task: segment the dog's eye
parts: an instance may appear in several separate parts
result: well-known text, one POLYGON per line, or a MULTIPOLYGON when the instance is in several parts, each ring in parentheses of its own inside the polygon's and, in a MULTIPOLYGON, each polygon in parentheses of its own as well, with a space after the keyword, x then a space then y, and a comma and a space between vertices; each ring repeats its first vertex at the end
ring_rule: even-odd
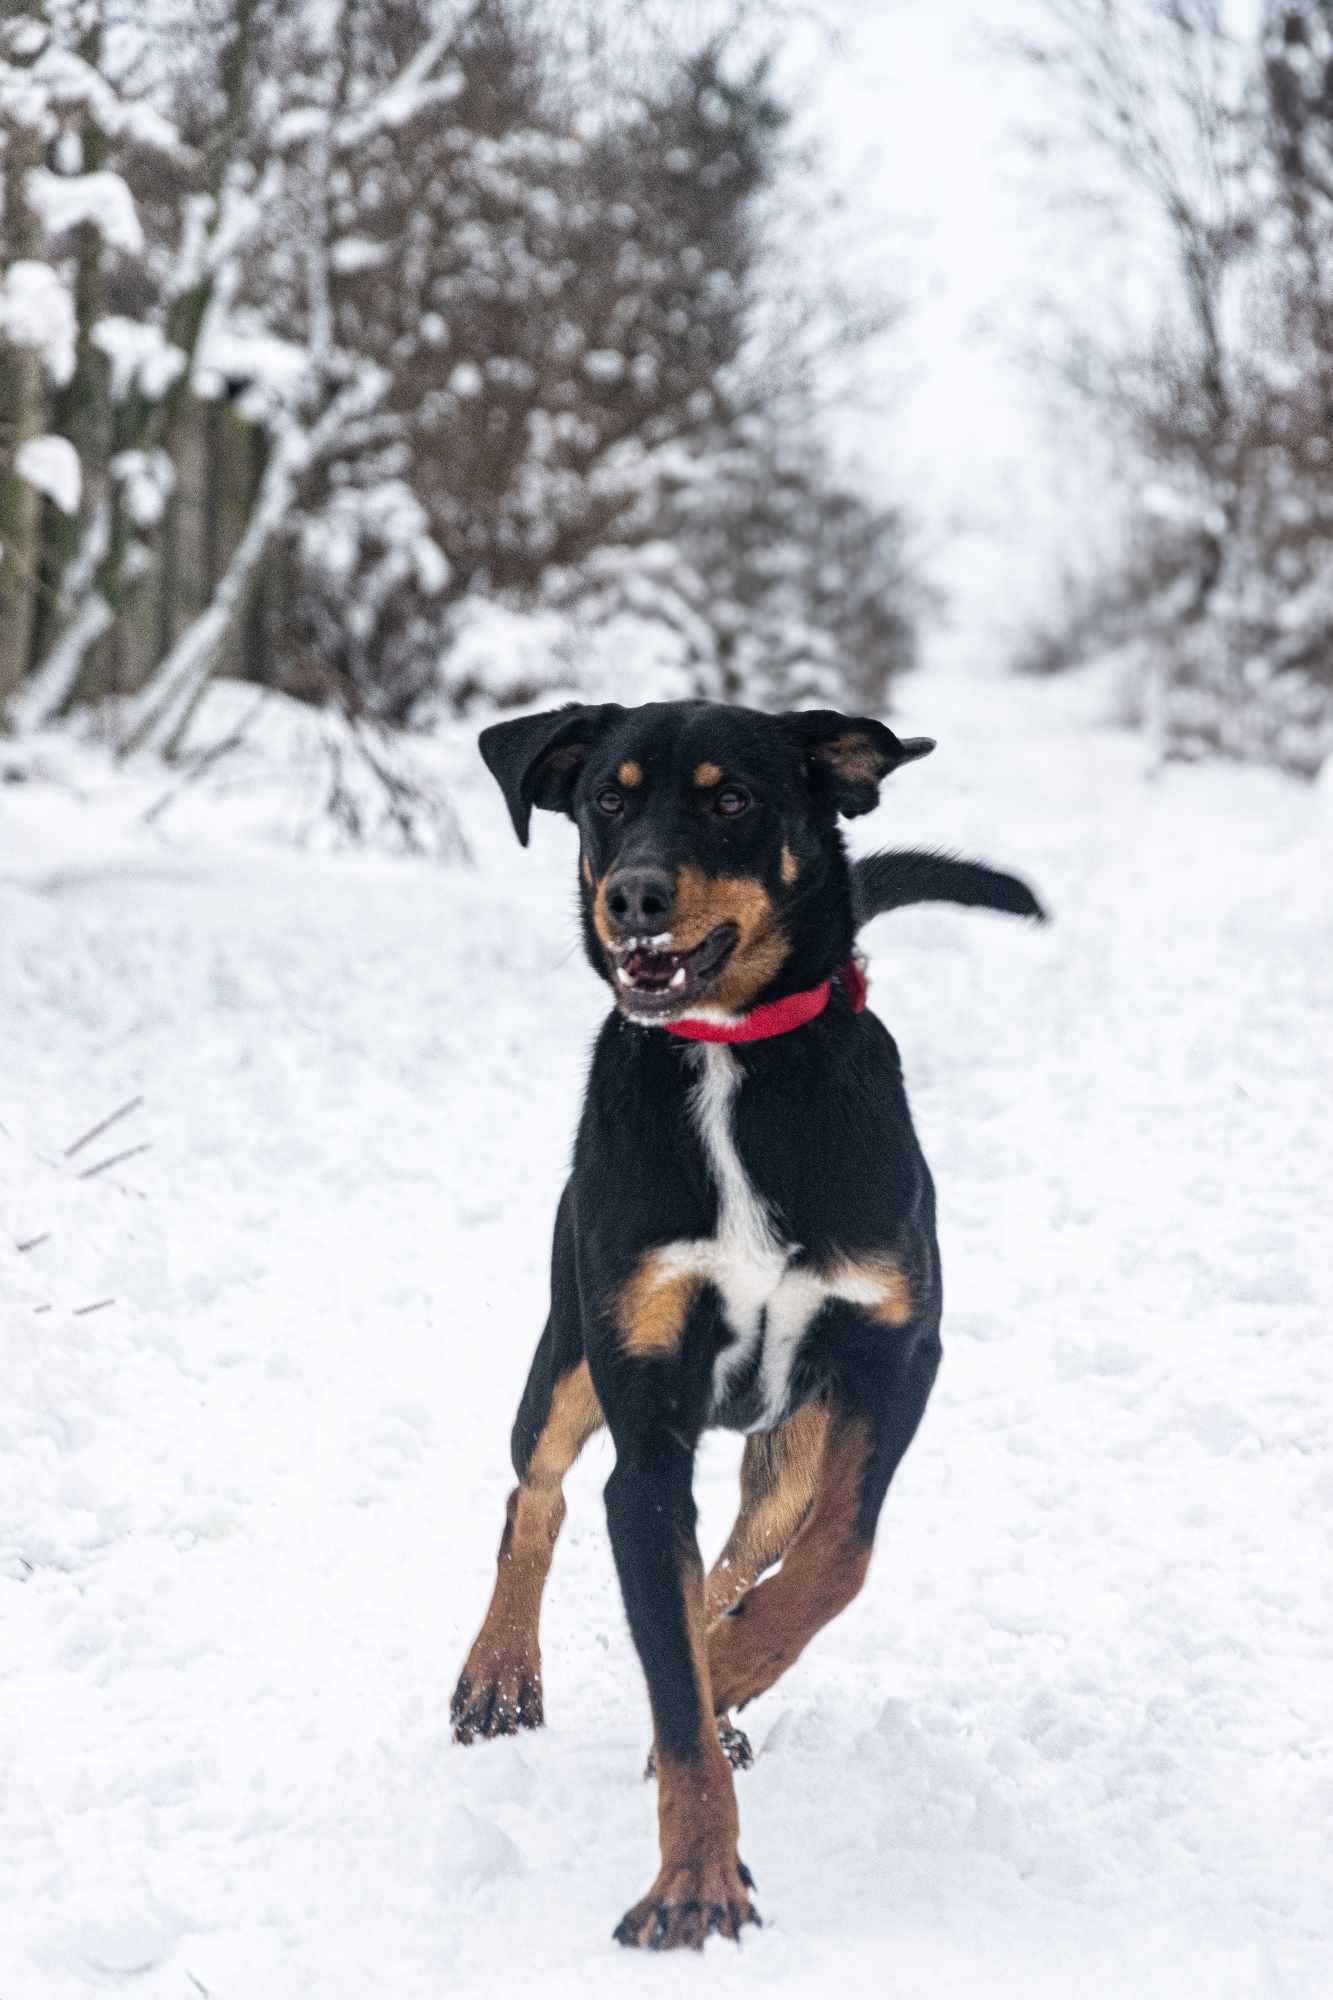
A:
POLYGON ((723 787, 718 793, 714 801, 714 810, 720 815, 726 817, 736 817, 748 810, 752 802, 749 793, 739 785, 730 784, 723 787))
POLYGON ((624 809, 624 798, 620 791, 613 787, 608 786, 601 789, 595 796, 595 804, 599 812, 608 817, 618 816, 624 809))

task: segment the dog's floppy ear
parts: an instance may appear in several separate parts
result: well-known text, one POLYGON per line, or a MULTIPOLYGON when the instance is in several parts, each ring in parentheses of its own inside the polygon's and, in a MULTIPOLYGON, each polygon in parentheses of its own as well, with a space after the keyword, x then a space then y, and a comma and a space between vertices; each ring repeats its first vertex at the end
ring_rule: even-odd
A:
POLYGON ((626 711, 616 703, 591 706, 571 702, 559 709, 492 725, 481 731, 479 746, 483 759, 502 790, 520 844, 528 844, 530 815, 533 806, 567 813, 581 766, 597 741, 626 711))
POLYGON ((782 719, 802 749, 808 782, 815 799, 848 818, 872 811, 877 803, 880 783, 900 765, 921 758, 935 748, 934 738, 899 739, 886 725, 871 717, 851 717, 832 710, 791 711, 782 719))

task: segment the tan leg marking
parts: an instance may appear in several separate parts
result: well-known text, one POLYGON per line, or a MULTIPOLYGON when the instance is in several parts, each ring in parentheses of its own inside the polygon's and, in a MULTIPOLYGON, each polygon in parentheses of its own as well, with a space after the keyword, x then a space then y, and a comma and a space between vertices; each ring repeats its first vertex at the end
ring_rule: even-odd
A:
POLYGON ((709 1681, 709 1655, 705 1624, 703 1571, 696 1549, 681 1554, 681 1575, 699 1708, 699 1753, 687 1760, 657 1752, 658 1813, 661 1866, 649 1893, 628 1912, 615 1933, 621 1944, 662 1949, 688 1947, 699 1949, 711 1933, 737 1939, 743 1924, 759 1921, 749 1896, 750 1885, 738 1856, 739 1823, 732 1770, 717 1740, 709 1681))
POLYGON ((590 860, 586 852, 582 857, 581 866, 584 882, 590 889, 593 885, 593 872, 590 860))
POLYGON ((623 1285, 616 1300, 616 1318, 624 1350, 641 1358, 670 1357, 679 1350, 690 1308, 701 1282, 694 1272, 674 1269, 669 1257, 660 1251, 652 1251, 642 1258, 632 1277, 623 1285))
POLYGON ((709 1632, 709 1651, 714 1707, 719 1714, 744 1704, 769 1688, 792 1665, 815 1634, 854 1599, 864 1582, 872 1551, 855 1532, 862 1481, 870 1446, 869 1425, 859 1420, 829 1424, 814 1507, 777 1574, 749 1591, 736 1618, 722 1618, 709 1632))
POLYGON ((509 1496, 493 1594, 483 1626, 470 1652, 451 1704, 455 1740, 462 1743, 541 1725, 543 1719, 539 1627, 542 1594, 565 1513, 562 1481, 584 1445, 605 1420, 585 1360, 558 1382, 546 1420, 525 1475, 509 1496))
POLYGON ((784 1556, 804 1523, 815 1500, 819 1471, 829 1424, 828 1408, 814 1403, 803 1408, 772 1432, 747 1437, 741 1464, 741 1509, 723 1550, 706 1581, 706 1615, 710 1628, 763 1574, 784 1556))
POLYGON ((825 1279, 834 1295, 862 1307, 870 1318, 896 1329, 911 1323, 915 1309, 911 1282, 897 1259, 889 1253, 878 1256, 841 1260, 824 1272, 825 1279))

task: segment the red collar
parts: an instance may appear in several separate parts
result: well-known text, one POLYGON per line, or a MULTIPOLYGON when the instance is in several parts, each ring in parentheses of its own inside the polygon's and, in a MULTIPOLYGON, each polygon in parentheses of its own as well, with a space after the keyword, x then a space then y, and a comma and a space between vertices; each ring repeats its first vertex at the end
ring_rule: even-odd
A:
MULTIPOLYGON (((748 1014, 726 1022, 686 1017, 666 1025, 670 1033, 692 1041, 712 1043, 746 1043, 779 1036, 808 1024, 827 1008, 834 980, 826 979, 817 986, 756 1007, 748 1014)), ((853 1012, 864 1011, 867 999, 867 978, 860 962, 853 956, 835 975, 847 993, 853 1012)))

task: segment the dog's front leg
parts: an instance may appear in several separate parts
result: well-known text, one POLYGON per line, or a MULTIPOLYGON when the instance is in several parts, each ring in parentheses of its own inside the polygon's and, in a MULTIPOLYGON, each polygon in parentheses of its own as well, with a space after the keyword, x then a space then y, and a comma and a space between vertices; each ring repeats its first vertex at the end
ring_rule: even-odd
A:
POLYGON ((711 1932, 738 1939, 742 1925, 759 1921, 748 1893, 753 1884, 738 1855, 738 1816, 731 1768, 717 1740, 709 1677, 702 1565, 695 1533, 696 1511, 692 1493, 693 1446, 664 1429, 630 1440, 617 1437, 618 1459, 605 1493, 611 1538, 630 1626, 647 1679, 655 1729, 661 1868, 648 1894, 629 1911, 615 1933, 622 1944, 655 1948, 700 1947, 711 1932))

